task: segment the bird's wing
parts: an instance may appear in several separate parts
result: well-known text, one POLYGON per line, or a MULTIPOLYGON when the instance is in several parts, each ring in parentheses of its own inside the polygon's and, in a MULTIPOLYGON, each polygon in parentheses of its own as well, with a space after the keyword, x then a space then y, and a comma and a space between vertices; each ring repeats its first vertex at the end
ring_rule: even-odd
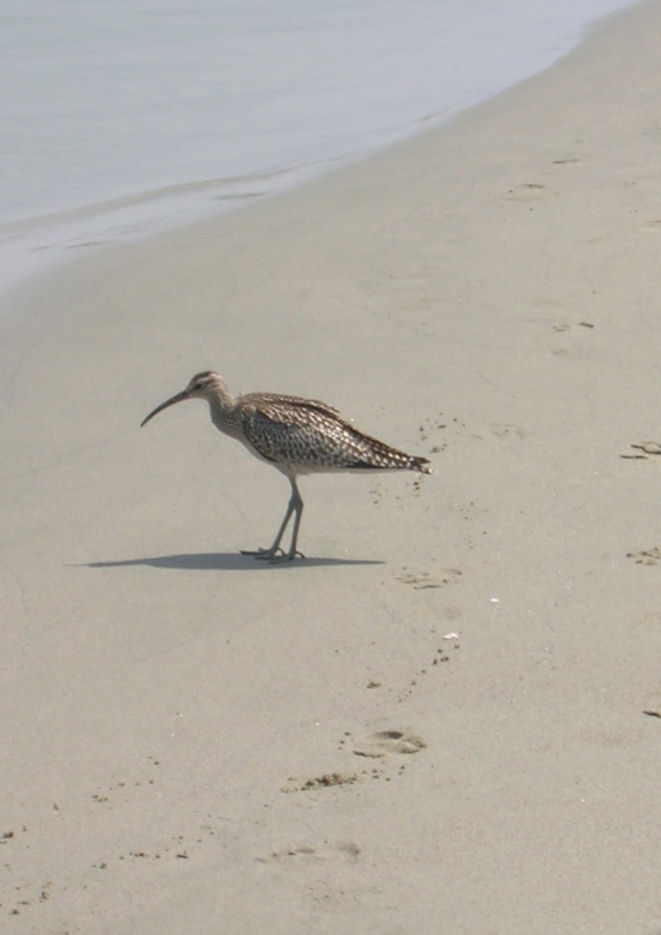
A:
POLYGON ((339 412, 336 408, 318 400, 311 399, 290 395, 257 392, 241 396, 239 400, 241 406, 253 406, 275 421, 279 421, 279 414, 288 412, 288 407, 299 409, 311 408, 335 417, 339 416, 339 412))
POLYGON ((242 397, 243 425, 245 437, 261 456, 276 463, 288 463, 298 465, 300 469, 334 469, 393 468, 421 470, 417 463, 426 461, 412 457, 360 432, 340 417, 337 411, 315 401, 274 395, 256 394, 250 399, 242 397))
POLYGON ((279 463, 318 464, 320 459, 332 455, 333 441, 342 431, 345 424, 333 409, 315 401, 272 394, 255 394, 252 398, 242 396, 241 405, 243 415, 242 422, 245 436, 258 453, 269 460, 279 463))

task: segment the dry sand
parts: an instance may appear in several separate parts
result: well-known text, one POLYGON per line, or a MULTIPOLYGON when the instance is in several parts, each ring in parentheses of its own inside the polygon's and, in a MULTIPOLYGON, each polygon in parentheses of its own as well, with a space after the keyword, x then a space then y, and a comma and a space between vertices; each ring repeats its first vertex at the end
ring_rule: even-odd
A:
POLYGON ((282 198, 154 242, 101 253, 7 297, 2 342, 2 446, 0 919, 2 932, 83 935, 257 933, 512 935, 657 933, 661 928, 659 849, 661 818, 661 455, 629 446, 660 441, 661 327, 660 3, 652 3, 612 20, 558 66, 447 126, 282 198), (301 482, 306 505, 300 544, 310 559, 285 567, 263 567, 237 550, 269 543, 288 497, 286 481, 211 428, 203 403, 185 403, 138 430, 148 410, 207 366, 222 371, 233 391, 268 390, 314 395, 338 406, 366 431, 434 461, 435 475, 314 476, 301 482))

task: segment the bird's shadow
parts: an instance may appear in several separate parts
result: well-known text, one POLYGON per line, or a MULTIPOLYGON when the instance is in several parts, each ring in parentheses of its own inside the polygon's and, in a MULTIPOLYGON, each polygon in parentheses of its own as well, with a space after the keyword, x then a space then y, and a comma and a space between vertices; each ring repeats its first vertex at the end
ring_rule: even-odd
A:
POLYGON ((98 561, 78 564, 91 568, 117 568, 143 565, 158 568, 185 570, 215 571, 219 570, 232 571, 245 571, 271 569, 297 568, 302 569, 307 567, 351 565, 374 565, 383 564, 382 560, 311 557, 299 558, 293 561, 270 562, 257 559, 253 556, 239 553, 217 553, 193 553, 177 554, 108 561, 98 561))

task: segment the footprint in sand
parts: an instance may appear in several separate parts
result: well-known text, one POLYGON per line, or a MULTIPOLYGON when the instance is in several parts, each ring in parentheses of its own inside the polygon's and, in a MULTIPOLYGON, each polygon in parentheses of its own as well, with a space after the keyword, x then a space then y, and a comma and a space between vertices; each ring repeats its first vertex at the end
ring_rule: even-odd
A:
POLYGON ((521 184, 514 188, 508 189, 506 199, 511 202, 525 202, 538 201, 544 198, 549 193, 545 186, 540 183, 530 182, 521 184))
POLYGON ((339 859, 354 862, 360 858, 361 850, 355 842, 349 840, 331 844, 325 842, 319 849, 306 845, 295 846, 272 851, 268 857, 255 857, 256 862, 264 863, 275 861, 281 862, 294 859, 303 863, 320 863, 329 860, 333 861, 339 859))
POLYGON ((502 423, 493 423, 490 427, 491 434, 499 438, 506 440, 512 439, 519 440, 526 438, 528 436, 529 432, 514 424, 502 423))
POLYGON ((314 790, 325 789, 337 786, 350 785, 358 781, 359 777, 355 774, 349 774, 338 772, 333 772, 310 778, 299 784, 293 776, 288 779, 291 784, 281 788, 282 793, 289 793, 314 790))
POLYGON ((394 754, 405 755, 415 754, 426 748, 426 742, 416 735, 408 730, 389 729, 375 732, 366 743, 354 748, 353 753, 358 756, 370 758, 379 758, 394 754))
POLYGON ((636 564, 655 565, 661 563, 661 550, 657 545, 650 548, 626 553, 626 557, 634 560, 636 564))
POLYGON ((626 459, 645 459, 650 455, 661 455, 661 443, 650 441, 639 443, 633 443, 629 446, 635 450, 636 454, 627 453, 619 456, 626 459))
POLYGON ((405 584, 412 586, 414 590, 432 589, 441 588, 449 584, 456 583, 463 574, 459 569, 451 568, 442 569, 438 577, 433 577, 428 571, 412 572, 404 567, 401 574, 397 576, 397 580, 405 584))

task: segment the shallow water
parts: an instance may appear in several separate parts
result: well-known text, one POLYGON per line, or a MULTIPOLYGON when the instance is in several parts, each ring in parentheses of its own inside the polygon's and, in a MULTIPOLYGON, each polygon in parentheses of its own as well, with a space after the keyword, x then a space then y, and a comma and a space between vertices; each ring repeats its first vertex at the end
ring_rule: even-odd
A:
POLYGON ((409 0, 189 0, 0 0, 2 80, 0 178, 0 287, 82 249, 147 235, 272 192, 332 166, 416 133, 550 65, 580 41, 585 25, 627 4, 622 0, 565 0, 409 0))

